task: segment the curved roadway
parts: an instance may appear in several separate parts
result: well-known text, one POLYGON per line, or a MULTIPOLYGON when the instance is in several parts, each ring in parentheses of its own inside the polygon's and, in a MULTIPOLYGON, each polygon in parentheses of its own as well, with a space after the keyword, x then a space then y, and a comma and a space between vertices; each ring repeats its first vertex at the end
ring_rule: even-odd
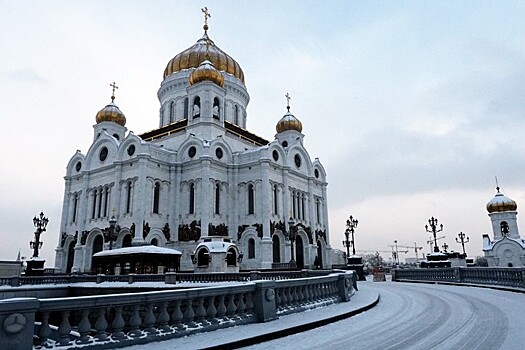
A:
POLYGON ((347 319, 309 331, 259 344, 245 349, 331 349, 382 349, 466 349, 525 349, 525 337, 525 294, 479 288, 443 285, 383 282, 364 282, 366 286, 365 290, 377 290, 381 298, 379 304, 371 310, 347 319))

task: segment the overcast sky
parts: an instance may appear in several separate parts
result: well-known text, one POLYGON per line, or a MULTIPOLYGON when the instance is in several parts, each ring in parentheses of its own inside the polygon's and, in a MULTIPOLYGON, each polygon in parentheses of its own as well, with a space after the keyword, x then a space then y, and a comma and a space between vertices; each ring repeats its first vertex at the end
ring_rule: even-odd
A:
POLYGON ((350 214, 359 220, 355 241, 358 250, 389 250, 395 239, 402 245, 419 244, 429 251, 424 226, 432 215, 444 225, 445 240, 455 251, 461 249, 454 239, 461 230, 471 238, 466 251, 472 256, 482 255, 482 233, 492 233, 485 205, 494 195, 496 174, 503 192, 518 203, 518 211, 525 202, 525 16, 525 2, 514 1, 290 1, 44 1, 21 2, 0 0, 0 149, 2 153, 0 165, 0 260, 14 260, 19 249, 27 257, 31 256, 28 242, 33 238, 33 217, 41 211, 50 219, 41 254, 52 267, 58 239, 66 164, 78 148, 85 154, 92 140, 96 113, 110 101, 110 82, 117 81, 117 104, 127 117, 127 128, 138 134, 158 127, 159 102, 156 96, 166 64, 174 55, 194 44, 202 35, 202 7, 207 6, 211 14, 209 36, 242 66, 250 95, 247 128, 262 137, 273 140, 276 123, 286 111, 284 94, 290 92, 292 112, 302 121, 306 147, 312 158, 319 157, 328 174, 329 216, 332 247, 341 249, 346 220, 350 214))

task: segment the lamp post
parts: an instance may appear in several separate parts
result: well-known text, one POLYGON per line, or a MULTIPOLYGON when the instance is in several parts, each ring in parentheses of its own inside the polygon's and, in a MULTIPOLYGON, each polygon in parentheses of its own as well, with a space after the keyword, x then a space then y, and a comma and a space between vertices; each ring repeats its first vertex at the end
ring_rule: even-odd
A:
POLYGON ((465 243, 469 243, 469 238, 465 233, 461 232, 458 235, 459 239, 458 241, 458 238, 455 238, 457 243, 461 243, 463 252, 463 254, 466 258, 465 243))
POLYGON ((295 264, 295 258, 294 260, 295 254, 294 247, 296 236, 296 234, 294 224, 294 220, 290 217, 289 221, 288 222, 289 226, 289 230, 288 234, 291 244, 291 258, 290 263, 291 265, 295 264))
POLYGON ((352 248, 352 254, 355 255, 356 253, 355 246, 354 231, 358 224, 358 220, 354 219, 352 215, 351 214, 348 220, 347 218, 346 225, 345 235, 346 237, 346 241, 348 241, 349 235, 351 232, 351 241, 350 241, 352 248))
POLYGON ((36 228, 35 235, 35 239, 34 241, 30 241, 30 246, 33 250, 33 257, 38 257, 39 253, 39 249, 41 248, 43 244, 44 243, 40 241, 40 235, 44 232, 46 231, 46 227, 49 221, 48 218, 45 217, 43 212, 41 212, 38 217, 36 215, 33 220, 34 225, 36 228))
POLYGON ((109 250, 112 250, 113 246, 114 235, 117 222, 116 217, 115 219, 114 214, 109 221, 109 250))
POLYGON ((347 228, 344 233, 345 237, 345 240, 342 241, 343 246, 346 247, 346 255, 347 259, 350 255, 349 252, 350 246, 351 248, 352 242, 350 236, 350 230, 347 228))
POLYGON ((397 266, 399 263, 399 253, 398 249, 397 240, 394 240, 395 246, 395 261, 394 261, 397 266))
POLYGON ((439 229, 437 228, 438 226, 438 219, 433 217, 430 217, 432 218, 428 220, 429 225, 425 225, 426 232, 429 232, 433 234, 434 242, 434 252, 439 252, 439 247, 437 243, 437 238, 436 234, 444 229, 443 228, 443 224, 440 224, 439 229), (429 227, 430 225, 430 229, 429 231, 429 227))

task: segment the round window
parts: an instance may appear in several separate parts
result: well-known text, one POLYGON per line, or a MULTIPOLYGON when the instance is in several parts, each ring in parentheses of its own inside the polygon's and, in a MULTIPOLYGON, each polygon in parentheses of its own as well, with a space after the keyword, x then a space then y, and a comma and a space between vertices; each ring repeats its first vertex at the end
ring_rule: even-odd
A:
POLYGON ((279 157, 279 152, 278 154, 277 150, 273 150, 272 154, 274 161, 278 161, 279 157))
POLYGON ((113 134, 113 137, 118 140, 119 140, 119 135, 117 134, 113 134))
POLYGON ((287 147, 288 146, 288 142, 287 141, 283 141, 282 144, 283 147, 287 147))
POLYGON ((127 150, 127 152, 129 156, 133 156, 135 152, 136 149, 135 144, 134 146, 133 144, 129 146, 127 150))
POLYGON ((101 162, 105 161, 108 155, 108 149, 107 147, 103 147, 100 152, 99 154, 99 158, 101 162))
POLYGON ((189 148, 188 153, 189 157, 192 158, 196 155, 196 148, 193 146, 189 148))
POLYGON ((317 169, 315 169, 314 172, 315 177, 318 178, 319 178, 319 170, 317 169))
POLYGON ((301 161, 302 161, 300 156, 297 153, 294 158, 295 164, 299 169, 301 165, 301 161))
POLYGON ((81 170, 82 164, 80 161, 76 163, 75 168, 77 172, 81 170))
POLYGON ((221 159, 223 156, 223 150, 221 148, 217 148, 215 152, 216 155, 218 159, 221 159))

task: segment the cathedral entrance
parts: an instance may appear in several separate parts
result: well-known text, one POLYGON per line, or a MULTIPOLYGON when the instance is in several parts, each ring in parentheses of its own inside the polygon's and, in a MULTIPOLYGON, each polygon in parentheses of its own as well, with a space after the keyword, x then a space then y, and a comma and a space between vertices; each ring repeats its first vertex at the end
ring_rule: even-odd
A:
POLYGON ((74 251, 75 241, 71 241, 69 244, 68 249, 67 262, 66 269, 66 273, 71 273, 74 261, 74 251))
MULTIPOLYGON (((97 253, 102 251, 103 249, 103 238, 100 234, 96 236, 93 242, 92 255, 92 256, 97 253)), ((98 274, 101 273, 105 273, 105 271, 102 270, 98 271, 93 271, 98 274)), ((93 257, 92 260, 92 267, 94 266, 93 263, 93 257)))
POLYGON ((272 238, 273 257, 273 263, 280 263, 280 241, 279 236, 275 234, 272 238))
POLYGON ((296 239, 296 260, 297 268, 301 269, 304 268, 304 255, 303 240, 301 236, 297 234, 296 239))

